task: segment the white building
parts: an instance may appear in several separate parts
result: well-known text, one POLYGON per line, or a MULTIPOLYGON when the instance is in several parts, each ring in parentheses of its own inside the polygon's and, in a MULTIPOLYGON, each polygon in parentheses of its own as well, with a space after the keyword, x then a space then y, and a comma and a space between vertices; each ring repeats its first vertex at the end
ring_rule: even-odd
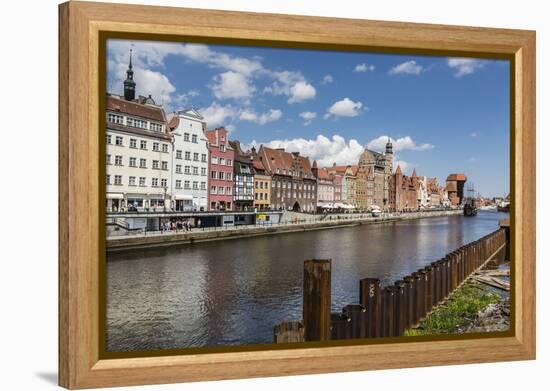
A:
POLYGON ((431 206, 430 194, 428 190, 428 180, 426 176, 419 176, 417 180, 418 180, 417 198, 418 202, 418 207, 423 209, 427 208, 431 206))
POLYGON ((106 97, 106 202, 107 211, 121 211, 134 207, 140 210, 163 210, 170 195, 170 179, 172 155, 171 137, 166 128, 166 117, 163 109, 155 105, 151 98, 145 98, 141 97, 136 100, 130 95, 131 101, 111 94, 106 97))
POLYGON ((208 210, 208 141, 205 135, 206 123, 200 113, 191 109, 170 113, 168 126, 173 135, 172 176, 170 193, 172 197, 172 206, 176 211, 201 210, 208 210))

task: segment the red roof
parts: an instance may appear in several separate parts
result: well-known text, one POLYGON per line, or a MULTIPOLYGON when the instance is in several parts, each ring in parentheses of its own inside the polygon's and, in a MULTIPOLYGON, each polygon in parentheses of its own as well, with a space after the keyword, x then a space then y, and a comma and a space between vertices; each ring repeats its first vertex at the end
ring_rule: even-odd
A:
POLYGON ((253 155, 253 161, 252 159, 254 169, 258 170, 259 171, 265 171, 265 167, 261 160, 259 156, 255 155, 254 157, 253 155))
POLYGON ((207 138, 210 146, 218 146, 219 142, 220 136, 224 136, 226 141, 225 142, 227 151, 228 150, 233 150, 233 148, 229 142, 227 137, 228 133, 226 129, 224 127, 220 127, 212 130, 208 130, 204 133, 207 138))
POLYGON ((318 178, 324 180, 331 180, 331 176, 329 175, 328 170, 327 168, 320 168, 318 171, 318 178))
POLYGON ((456 174, 451 174, 447 177, 447 181, 466 181, 467 179, 467 178, 464 173, 460 173, 456 174))
POLYGON ((179 125, 179 119, 177 115, 174 115, 170 120, 167 125, 168 129, 171 130, 172 130, 176 129, 179 125))
POLYGON ((164 110, 160 107, 147 104, 143 104, 131 101, 127 101, 123 99, 114 96, 108 95, 106 101, 106 111, 118 112, 134 116, 165 123, 166 121, 166 116, 164 110))
POLYGON ((277 173, 278 168, 280 174, 287 173, 285 174, 290 175, 293 168, 293 163, 297 163, 299 165, 305 176, 312 176, 311 167, 309 160, 307 157, 299 155, 297 152, 293 153, 286 152, 283 148, 275 149, 261 146, 266 159, 264 163, 265 168, 272 173, 277 173))

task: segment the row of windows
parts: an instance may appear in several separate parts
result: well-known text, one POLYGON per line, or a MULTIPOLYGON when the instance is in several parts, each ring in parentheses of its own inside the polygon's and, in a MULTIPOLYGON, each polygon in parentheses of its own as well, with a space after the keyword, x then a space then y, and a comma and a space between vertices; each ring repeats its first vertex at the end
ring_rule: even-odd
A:
MULTIPOLYGON (((183 181, 179 180, 175 180, 175 185, 176 189, 197 189, 206 190, 206 181, 194 181, 192 182, 188 180, 183 181)), ((128 176, 128 186, 134 186, 147 187, 147 177, 142 177, 128 176)), ((109 185, 113 184, 116 185, 123 185, 123 175, 114 175, 114 180, 111 184, 111 175, 107 174, 106 177, 106 184, 109 185)), ((163 178, 159 180, 159 178, 151 178, 151 187, 159 187, 166 188, 168 185, 167 179, 163 178)), ((227 194, 231 194, 230 192, 227 194)))
MULTIPOLYGON (((134 186, 147 187, 147 178, 143 177, 129 176, 128 179, 128 186, 134 186)), ((107 174, 106 177, 106 184, 109 185, 113 184, 116 185, 123 185, 123 175, 114 175, 114 181, 115 182, 111 183, 111 175, 107 174)), ((159 183, 162 188, 167 187, 167 179, 161 178, 163 179, 155 178, 151 178, 151 187, 159 187, 159 183)))
MULTIPOLYGON (((152 142, 152 150, 156 152, 160 152, 167 153, 169 152, 169 145, 165 143, 152 142)), ((129 143, 129 147, 134 149, 138 149, 138 139, 134 138, 130 138, 129 143)), ((123 136, 115 136, 115 145, 120 146, 124 146, 124 140, 123 136)), ((139 148, 143 150, 147 150, 148 149, 147 145, 149 143, 145 140, 139 140, 139 148)), ((113 136, 108 134, 106 137, 107 144, 112 144, 113 140, 113 136)))
MULTIPOLYGON (((168 161, 152 160, 152 168, 157 169, 168 170, 168 161)), ((114 164, 118 166, 123 166, 123 156, 119 155, 115 155, 115 160, 114 164)), ((129 167, 138 167, 137 162, 137 157, 129 157, 129 167)), ((147 168, 147 159, 143 158, 139 158, 139 168, 147 168)), ((106 161, 107 165, 113 164, 112 163, 111 155, 107 153, 106 157, 106 161)))
MULTIPOLYGON (((189 133, 184 133, 184 141, 187 142, 191 141, 193 143, 198 143, 198 136, 195 134, 190 135, 189 133)), ((191 125, 192 127, 192 124, 191 125)))
POLYGON ((228 180, 228 181, 232 180, 232 173, 230 172, 225 172, 221 171, 219 172, 215 171, 211 171, 210 179, 211 177, 211 179, 228 180))
POLYGON ((229 195, 233 194, 232 193, 232 187, 214 186, 213 184, 210 188, 210 194, 229 195))
MULTIPOLYGON (((193 166, 187 166, 187 164, 184 168, 184 172, 185 174, 194 175, 199 175, 199 167, 193 166)), ((207 171, 206 167, 201 167, 200 170, 200 174, 201 176, 205 176, 207 175, 207 171)), ((182 174, 182 166, 180 165, 176 165, 176 167, 175 172, 178 174, 182 174)))
POLYGON ((222 157, 212 156, 211 159, 211 163, 214 164, 224 165, 231 166, 233 165, 233 163, 232 159, 226 159, 222 157))
POLYGON ((281 188, 286 189, 288 185, 289 190, 290 189, 303 190, 310 191, 315 191, 315 185, 305 184, 290 182, 283 181, 281 182, 277 181, 273 181, 272 183, 272 187, 275 188, 281 188))
POLYGON ((254 196, 255 200, 264 200, 264 198, 267 202, 269 199, 269 197, 267 193, 255 193, 254 196))
POLYGON ((144 120, 113 113, 107 113, 107 121, 116 124, 125 125, 131 127, 142 129, 150 130, 156 132, 162 132, 163 129, 161 124, 151 121, 146 121, 144 120))
POLYGON ((306 178, 310 178, 313 176, 309 175, 304 175, 304 172, 300 170, 290 170, 282 169, 277 168, 276 171, 277 174, 288 175, 301 177, 306 178))
POLYGON ((255 181, 254 184, 255 188, 258 189, 268 189, 268 182, 266 181, 255 181))
MULTIPOLYGON (((315 198, 313 193, 300 193, 288 191, 286 193, 284 192, 283 191, 282 195, 288 197, 286 198, 291 198, 291 194, 292 196, 292 198, 313 199, 315 198)), ((277 194, 277 198, 279 198, 281 197, 281 192, 278 191, 277 194)))
MULTIPOLYGON (((181 150, 176 150, 176 159, 183 159, 183 151, 181 150)), ((207 154, 200 154, 200 161, 207 163, 207 154)), ((191 152, 189 151, 185 151, 185 160, 191 160, 191 152)), ((199 161, 199 153, 195 152, 194 154, 193 152, 193 161, 199 161)))
MULTIPOLYGON (((206 190, 206 182, 204 181, 198 182, 200 181, 192 181, 186 180, 184 181, 183 182, 183 188, 185 189, 189 189, 198 190, 200 184, 200 189, 202 190, 206 190)), ((176 179, 175 184, 176 189, 181 189, 182 187, 182 180, 177 180, 176 179)))

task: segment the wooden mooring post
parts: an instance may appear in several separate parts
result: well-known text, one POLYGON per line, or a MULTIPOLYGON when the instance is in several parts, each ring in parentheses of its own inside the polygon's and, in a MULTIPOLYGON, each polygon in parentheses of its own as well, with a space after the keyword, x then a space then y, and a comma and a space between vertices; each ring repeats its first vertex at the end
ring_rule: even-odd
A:
POLYGON ((331 260, 305 260, 304 266, 303 305, 303 315, 304 335, 305 341, 325 341, 330 339, 331 307, 331 260))
POLYGON ((381 337, 381 322, 380 315, 381 303, 380 280, 376 278, 364 278, 360 280, 360 304, 366 309, 366 334, 367 338, 381 337))
POLYGON ((274 343, 285 343, 304 342, 304 329, 303 325, 301 321, 289 321, 280 323, 274 327, 274 343))

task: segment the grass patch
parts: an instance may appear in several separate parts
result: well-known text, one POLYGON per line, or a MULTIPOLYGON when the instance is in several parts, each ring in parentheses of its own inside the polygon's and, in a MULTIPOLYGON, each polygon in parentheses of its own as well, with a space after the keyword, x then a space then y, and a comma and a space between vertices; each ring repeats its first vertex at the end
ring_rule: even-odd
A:
POLYGON ((489 291, 487 287, 481 284, 474 282, 468 282, 452 294, 450 298, 443 304, 438 307, 415 329, 409 329, 405 331, 405 336, 419 336, 454 333, 459 328, 466 325, 475 318, 478 312, 492 303, 496 303, 500 300, 498 294, 489 291))

